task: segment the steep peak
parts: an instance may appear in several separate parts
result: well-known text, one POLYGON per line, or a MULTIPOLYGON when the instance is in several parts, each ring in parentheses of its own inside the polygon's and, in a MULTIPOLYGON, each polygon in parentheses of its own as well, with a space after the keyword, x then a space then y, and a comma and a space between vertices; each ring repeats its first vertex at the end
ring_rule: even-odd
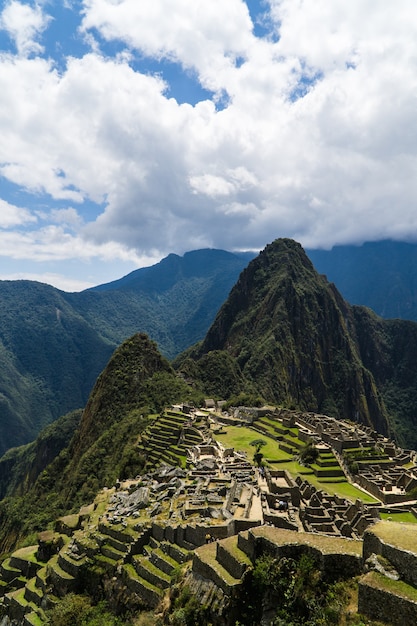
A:
POLYGON ((74 456, 79 456, 121 415, 125 414, 132 408, 136 408, 141 401, 145 404, 149 401, 146 393, 149 380, 158 372, 165 372, 174 375, 171 365, 159 352, 155 343, 145 333, 137 333, 116 349, 104 370, 98 378, 85 408, 75 444, 74 456))
POLYGON ((375 426, 381 432, 387 432, 385 409, 378 396, 374 380, 361 362, 353 312, 334 286, 329 284, 325 278, 317 273, 300 244, 290 239, 277 239, 266 247, 244 270, 228 298, 218 313, 203 342, 194 352, 198 360, 213 351, 225 351, 236 360, 238 366, 247 380, 255 383, 259 392, 265 399, 319 412, 356 419, 375 426))
POLYGON ((260 253, 242 272, 236 284, 230 293, 229 297, 221 308, 202 345, 201 352, 224 348, 226 343, 230 343, 230 333, 234 334, 239 326, 245 332, 251 332, 247 324, 254 324, 255 317, 261 317, 265 320, 269 316, 272 320, 272 307, 281 299, 287 301, 290 293, 296 290, 298 294, 313 289, 318 284, 322 285, 323 279, 317 273, 301 245, 293 240, 285 238, 280 238, 267 245, 260 253))

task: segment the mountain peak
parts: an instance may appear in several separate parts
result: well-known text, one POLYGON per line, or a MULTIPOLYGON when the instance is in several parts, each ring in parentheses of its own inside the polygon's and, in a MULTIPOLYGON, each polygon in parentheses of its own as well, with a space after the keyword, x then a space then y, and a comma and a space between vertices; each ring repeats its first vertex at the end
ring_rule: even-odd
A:
POLYGON ((303 409, 354 419, 376 427, 381 432, 387 432, 388 428, 384 406, 375 390, 376 386, 371 374, 362 366, 353 312, 334 287, 322 276, 318 274, 300 244, 289 239, 277 239, 266 247, 245 269, 216 317, 196 355, 198 359, 212 351, 224 351, 235 359, 246 380, 255 382, 257 390, 268 400, 303 409))

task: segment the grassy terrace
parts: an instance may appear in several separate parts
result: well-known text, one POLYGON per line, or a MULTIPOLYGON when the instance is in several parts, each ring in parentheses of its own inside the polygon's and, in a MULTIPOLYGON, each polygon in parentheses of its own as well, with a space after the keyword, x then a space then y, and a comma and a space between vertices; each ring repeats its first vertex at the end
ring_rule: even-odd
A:
POLYGON ((373 571, 368 573, 364 578, 364 582, 370 586, 377 588, 412 601, 413 602, 417 602, 417 589, 416 589, 400 580, 400 581, 392 580, 385 576, 377 572, 373 571))
MULTIPOLYGON (((315 476, 312 470, 299 464, 292 455, 278 448, 278 442, 268 436, 266 433, 262 435, 249 427, 229 426, 224 429, 224 434, 217 434, 216 437, 225 447, 233 447, 234 449, 246 452, 249 460, 252 460, 254 452, 254 447, 249 444, 256 439, 264 439, 267 443, 261 450, 264 456, 264 460, 267 466, 277 469, 286 469, 295 479, 298 475, 306 479, 318 489, 322 489, 330 494, 336 494, 352 501, 359 499, 366 503, 373 503, 378 502, 373 497, 347 482, 343 477, 329 478, 319 478, 315 476)), ((296 437, 297 429, 291 429, 291 435, 298 443, 302 443, 296 437)))
POLYGON ((417 524, 417 518, 410 512, 397 512, 393 511, 389 513, 383 513, 385 512, 380 513, 381 519, 386 520, 393 521, 398 523, 417 524))
POLYGON ((372 532, 383 541, 387 544, 400 548, 400 549, 410 551, 417 555, 416 528, 415 524, 402 524, 401 527, 400 532, 398 532, 398 527, 388 521, 384 520, 379 522, 372 527, 372 532))
POLYGON ((362 540, 352 540, 346 541, 346 539, 341 537, 334 537, 312 533, 299 532, 295 533, 289 530, 279 529, 268 526, 259 526, 249 531, 256 537, 264 537, 278 546, 296 544, 300 543, 317 548, 323 554, 349 554, 360 557, 362 554, 362 540))

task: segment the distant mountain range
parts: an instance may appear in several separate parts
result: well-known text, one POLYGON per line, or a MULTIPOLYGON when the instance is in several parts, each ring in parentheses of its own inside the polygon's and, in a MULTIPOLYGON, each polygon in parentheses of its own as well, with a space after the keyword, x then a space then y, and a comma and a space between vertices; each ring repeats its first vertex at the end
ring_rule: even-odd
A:
POLYGON ((146 332, 157 344, 163 354, 171 359, 191 344, 203 338, 216 313, 243 269, 254 254, 234 254, 219 250, 199 250, 186 254, 182 257, 172 254, 154 266, 137 270, 117 281, 78 293, 66 293, 45 284, 29 281, 0 281, 0 456, 9 448, 32 441, 43 427, 67 412, 84 407, 96 379, 107 363, 114 349, 126 339, 139 331, 146 332))
MULTIPOLYGON (((78 293, 66 293, 47 285, 29 281, 0 281, 0 455, 9 448, 32 441, 43 427, 70 411, 84 407, 94 383, 116 347, 137 332, 145 332, 156 342, 161 353, 170 359, 202 340, 241 272, 256 255, 249 253, 236 254, 220 250, 191 251, 182 257, 172 254, 153 266, 137 270, 119 280, 78 293)), ((317 270, 335 284, 348 302, 367 305, 383 316, 417 319, 417 245, 386 241, 366 244, 360 247, 344 246, 328 251, 309 250, 308 254, 317 270)), ((225 385, 232 370, 228 370, 222 378, 225 385)), ((252 328, 246 328, 250 344, 252 328)), ((247 388, 247 379, 242 385, 247 388)))
POLYGON ((417 321, 417 244, 385 240, 387 241, 369 242, 359 246, 348 245, 336 246, 330 250, 305 250, 317 271, 326 275, 329 281, 333 282, 346 300, 350 303, 368 306, 381 316, 388 319, 393 318, 407 319, 417 321))

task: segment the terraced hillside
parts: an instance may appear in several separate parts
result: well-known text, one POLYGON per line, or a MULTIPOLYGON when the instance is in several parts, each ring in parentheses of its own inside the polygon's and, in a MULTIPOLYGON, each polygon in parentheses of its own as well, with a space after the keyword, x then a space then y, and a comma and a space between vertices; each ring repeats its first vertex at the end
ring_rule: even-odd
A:
MULTIPOLYGON (((387 509, 374 499, 372 507, 357 499, 326 493, 324 484, 344 489, 348 479, 333 474, 340 472, 338 442, 367 454, 371 433, 320 416, 275 408, 261 409, 245 426, 238 416, 240 411, 199 411, 171 406, 152 421, 135 445, 146 460, 146 472, 101 490, 93 502, 74 513, 56 519, 52 529, 38 533, 37 543, 14 551, 0 565, 0 615, 26 626, 45 626, 63 598, 82 595, 96 602, 104 599, 113 612, 139 616, 144 610, 153 615, 154 625, 173 624, 171 616, 182 610, 177 601, 179 597, 192 599, 196 624, 229 626, 250 617, 249 625, 262 623, 263 602, 248 603, 248 598, 262 598, 254 572, 265 554, 272 564, 282 560, 295 566, 303 555, 307 556, 325 586, 337 580, 360 576, 359 599, 362 612, 373 618, 376 598, 382 592, 386 616, 392 603, 414 616, 413 600, 417 585, 415 563, 390 594, 387 581, 379 578, 372 552, 389 559, 393 548, 386 545, 390 530, 399 526, 386 521, 379 532, 373 533, 373 526, 387 509), (256 467, 248 460, 261 436, 264 440, 264 466, 256 467), (313 443, 318 452, 313 464, 302 466, 302 452, 313 443), (363 571, 362 536, 366 541, 367 574, 363 571), (236 439, 236 450, 230 446, 231 433, 236 439), (335 449, 323 440, 332 439, 335 449), (368 612, 366 598, 372 598, 368 612), (315 426, 323 431, 319 438, 315 426)), ((375 438, 376 445, 408 465, 409 454, 396 448, 390 440, 375 438)), ((415 533, 414 523, 407 525, 407 545, 394 545, 396 568, 415 533)), ((411 505, 407 513, 417 519, 417 513, 411 505)), ((403 476, 411 475, 413 470, 404 468, 403 476)))
POLYGON ((202 442, 207 428, 206 420, 202 414, 199 418, 195 417, 191 418, 190 414, 184 413, 178 410, 166 410, 142 433, 139 450, 145 454, 146 460, 146 467, 148 470, 164 462, 168 464, 185 467, 187 449, 202 442))

